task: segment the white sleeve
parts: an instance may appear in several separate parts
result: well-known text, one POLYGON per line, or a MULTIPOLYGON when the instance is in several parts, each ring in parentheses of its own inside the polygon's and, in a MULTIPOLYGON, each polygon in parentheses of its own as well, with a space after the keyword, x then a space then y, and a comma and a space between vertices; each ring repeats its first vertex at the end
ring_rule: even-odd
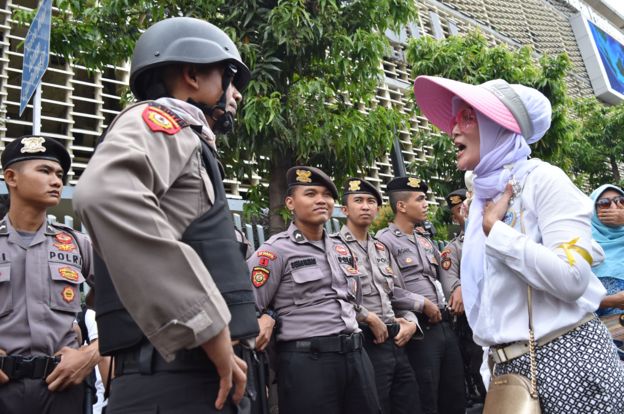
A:
POLYGON ((91 309, 87 309, 85 313, 85 323, 87 330, 89 338, 89 342, 91 342, 98 339, 98 331, 95 316, 95 311, 91 309))
POLYGON ((502 261, 520 278, 537 289, 545 291, 564 301, 571 302, 576 301, 585 291, 592 276, 591 264, 579 252, 585 251, 584 256, 590 255, 599 260, 599 252, 592 248, 591 224, 592 204, 590 199, 575 187, 563 171, 556 167, 548 165, 544 168, 537 168, 528 178, 522 195, 525 211, 532 210, 537 218, 536 226, 542 242, 533 241, 530 237, 500 221, 496 222, 486 240, 486 255, 490 255, 502 261), (561 246, 576 239, 575 248, 564 250, 561 246))

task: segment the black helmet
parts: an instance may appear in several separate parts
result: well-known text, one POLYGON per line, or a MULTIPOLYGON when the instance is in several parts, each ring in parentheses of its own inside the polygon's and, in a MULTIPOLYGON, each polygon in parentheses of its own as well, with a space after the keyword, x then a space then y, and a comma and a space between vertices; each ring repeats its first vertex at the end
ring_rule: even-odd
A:
POLYGON ((173 63, 207 64, 223 62, 233 64, 237 69, 232 82, 239 91, 243 90, 250 80, 251 75, 249 69, 243 62, 236 46, 226 33, 214 25, 206 21, 189 17, 173 17, 156 23, 147 29, 140 37, 136 44, 131 62, 130 79, 130 87, 135 96, 139 99, 146 99, 145 88, 145 82, 140 81, 141 75, 153 68, 173 63))

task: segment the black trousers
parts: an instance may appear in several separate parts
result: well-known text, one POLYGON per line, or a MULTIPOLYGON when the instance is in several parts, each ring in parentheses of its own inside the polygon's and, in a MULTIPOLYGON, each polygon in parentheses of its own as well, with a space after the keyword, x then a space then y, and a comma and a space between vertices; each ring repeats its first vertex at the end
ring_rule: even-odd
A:
POLYGON ((222 411, 217 411, 215 406, 219 385, 218 377, 215 373, 197 372, 156 372, 148 375, 144 375, 139 373, 124 375, 113 379, 106 414, 196 414, 205 413, 234 414, 238 412, 236 407, 228 401, 222 411))
POLYGON ((320 353, 304 352, 279 351, 277 365, 279 408, 280 414, 379 414, 380 410, 376 390, 372 365, 364 349, 360 349, 345 353, 331 352, 320 353))
POLYGON ((383 414, 422 414, 422 410, 417 382, 413 371, 404 348, 398 348, 392 338, 381 344, 374 344, 371 338, 365 336, 365 348, 375 371, 375 380, 380 403, 383 414))
POLYGON ((467 396, 471 403, 483 402, 486 394, 486 389, 483 383, 482 377, 480 373, 480 369, 483 358, 483 350, 481 346, 474 343, 472 330, 469 326, 465 315, 460 315, 453 324, 453 329, 457 336, 464 365, 464 373, 466 382, 467 396))
POLYGON ((84 388, 82 384, 71 387, 63 391, 57 392, 49 392, 47 383, 42 379, 22 379, 10 381, 6 384, 0 385, 0 414, 81 414, 84 395, 84 388))
POLYGON ((407 348, 408 357, 415 373, 420 390, 421 403, 426 414, 465 414, 466 400, 464 382, 463 363, 457 338, 448 322, 442 322, 431 325, 426 322, 422 323, 425 337, 421 340, 413 340, 408 343, 407 348))

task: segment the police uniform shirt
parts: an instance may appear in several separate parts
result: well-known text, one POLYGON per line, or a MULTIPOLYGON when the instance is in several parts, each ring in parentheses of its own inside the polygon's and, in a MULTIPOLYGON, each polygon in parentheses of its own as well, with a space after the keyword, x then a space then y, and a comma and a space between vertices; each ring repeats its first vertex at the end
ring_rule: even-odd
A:
POLYGON ((446 298, 448 299, 455 289, 461 285, 460 274, 460 266, 464 235, 463 231, 456 237, 445 247, 441 253, 440 280, 446 298))
POLYGON ((438 278, 440 259, 439 253, 431 241, 415 231, 412 235, 405 235, 394 223, 390 223, 388 227, 379 231, 376 236, 383 243, 390 248, 391 253, 395 258, 408 291, 422 295, 440 307, 444 307, 445 301, 438 278))
POLYGON ((366 250, 352 234, 347 226, 343 225, 339 234, 341 238, 353 253, 356 258, 357 267, 361 274, 362 298, 362 307, 368 312, 373 312, 386 324, 395 323, 395 316, 399 316, 418 324, 416 317, 411 311, 417 307, 418 297, 414 294, 403 289, 399 271, 386 246, 371 236, 367 234, 366 250))
POLYGON ((104 141, 99 145, 77 185, 74 197, 74 206, 92 236, 94 246, 107 265, 118 294, 132 318, 164 358, 170 360, 178 350, 198 346, 214 336, 228 324, 231 317, 226 304, 204 264, 192 248, 179 240, 190 223, 210 208, 214 197, 213 185, 201 161, 201 139, 214 147, 214 136, 200 110, 185 102, 170 98, 157 100, 158 106, 144 102, 128 107, 112 123, 104 141), (199 137, 193 130, 201 131, 199 137))
POLYGON ((11 224, 6 216, 0 223, 0 347, 10 355, 52 355, 65 346, 75 348, 79 346, 73 327, 76 313, 81 310, 79 284, 92 274, 91 259, 91 246, 87 236, 76 232, 67 231, 65 227, 57 224, 53 226, 46 223, 35 232, 30 242, 26 242, 11 224))
POLYGON ((361 297, 359 282, 360 273, 356 268, 351 251, 337 236, 329 236, 324 232, 323 239, 318 241, 308 241, 295 225, 291 224, 287 230, 271 237, 247 260, 259 312, 273 310, 280 325, 277 335, 277 341, 289 341, 318 336, 324 336, 356 332, 358 328, 356 307, 360 310, 358 304, 361 297))

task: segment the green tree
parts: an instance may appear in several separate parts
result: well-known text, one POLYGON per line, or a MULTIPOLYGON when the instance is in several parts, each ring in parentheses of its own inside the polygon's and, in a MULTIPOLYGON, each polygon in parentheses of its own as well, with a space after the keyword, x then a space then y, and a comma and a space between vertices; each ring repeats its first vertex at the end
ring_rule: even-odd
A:
MULTIPOLYGON (((389 44, 384 34, 387 28, 395 30, 417 17, 413 0, 216 0, 200 2, 185 0, 56 0, 59 11, 53 18, 52 50, 90 68, 98 68, 108 64, 118 64, 128 59, 141 30, 168 16, 186 15, 207 19, 225 30, 240 47, 243 58, 253 71, 253 80, 247 88, 237 130, 220 143, 227 163, 234 167, 234 174, 250 174, 254 168, 269 178, 268 195, 265 189, 253 189, 250 197, 259 202, 269 201, 271 232, 284 228, 280 213, 286 188, 285 171, 291 166, 301 163, 318 165, 336 178, 339 185, 344 177, 370 165, 390 147, 394 133, 405 120, 398 110, 375 104, 374 94, 383 76, 381 59, 388 52, 389 44)), ((21 13, 21 20, 29 20, 33 14, 21 13)))
MULTIPOLYGON (((492 79, 501 78, 511 83, 518 83, 533 87, 543 92, 551 101, 553 108, 552 126, 546 136, 533 146, 533 155, 555 163, 565 169, 570 169, 573 161, 569 153, 577 125, 571 118, 569 112, 570 102, 566 90, 565 77, 570 67, 570 61, 565 53, 554 57, 546 56, 537 59, 530 47, 511 49, 506 45, 493 45, 478 31, 473 31, 463 35, 451 36, 439 41, 428 36, 410 40, 406 55, 414 76, 423 75, 440 76, 472 84, 479 84, 492 79)), ((434 133, 421 132, 415 137, 416 145, 423 145, 432 148, 433 159, 427 164, 414 164, 413 170, 423 178, 434 177, 430 184, 435 193, 442 195, 464 186, 463 173, 457 170, 455 162, 455 149, 451 141, 434 127, 434 133)), ((437 209, 433 222, 438 227, 444 227, 448 216, 444 209, 437 209)), ((414 104, 414 111, 419 114, 418 107, 414 104)))
POLYGON ((581 178, 588 190, 593 189, 605 183, 615 184, 620 186, 624 185, 624 180, 620 173, 618 166, 624 165, 624 104, 613 106, 604 105, 592 97, 576 100, 574 105, 580 124, 580 128, 570 151, 574 160, 572 171, 581 178))

